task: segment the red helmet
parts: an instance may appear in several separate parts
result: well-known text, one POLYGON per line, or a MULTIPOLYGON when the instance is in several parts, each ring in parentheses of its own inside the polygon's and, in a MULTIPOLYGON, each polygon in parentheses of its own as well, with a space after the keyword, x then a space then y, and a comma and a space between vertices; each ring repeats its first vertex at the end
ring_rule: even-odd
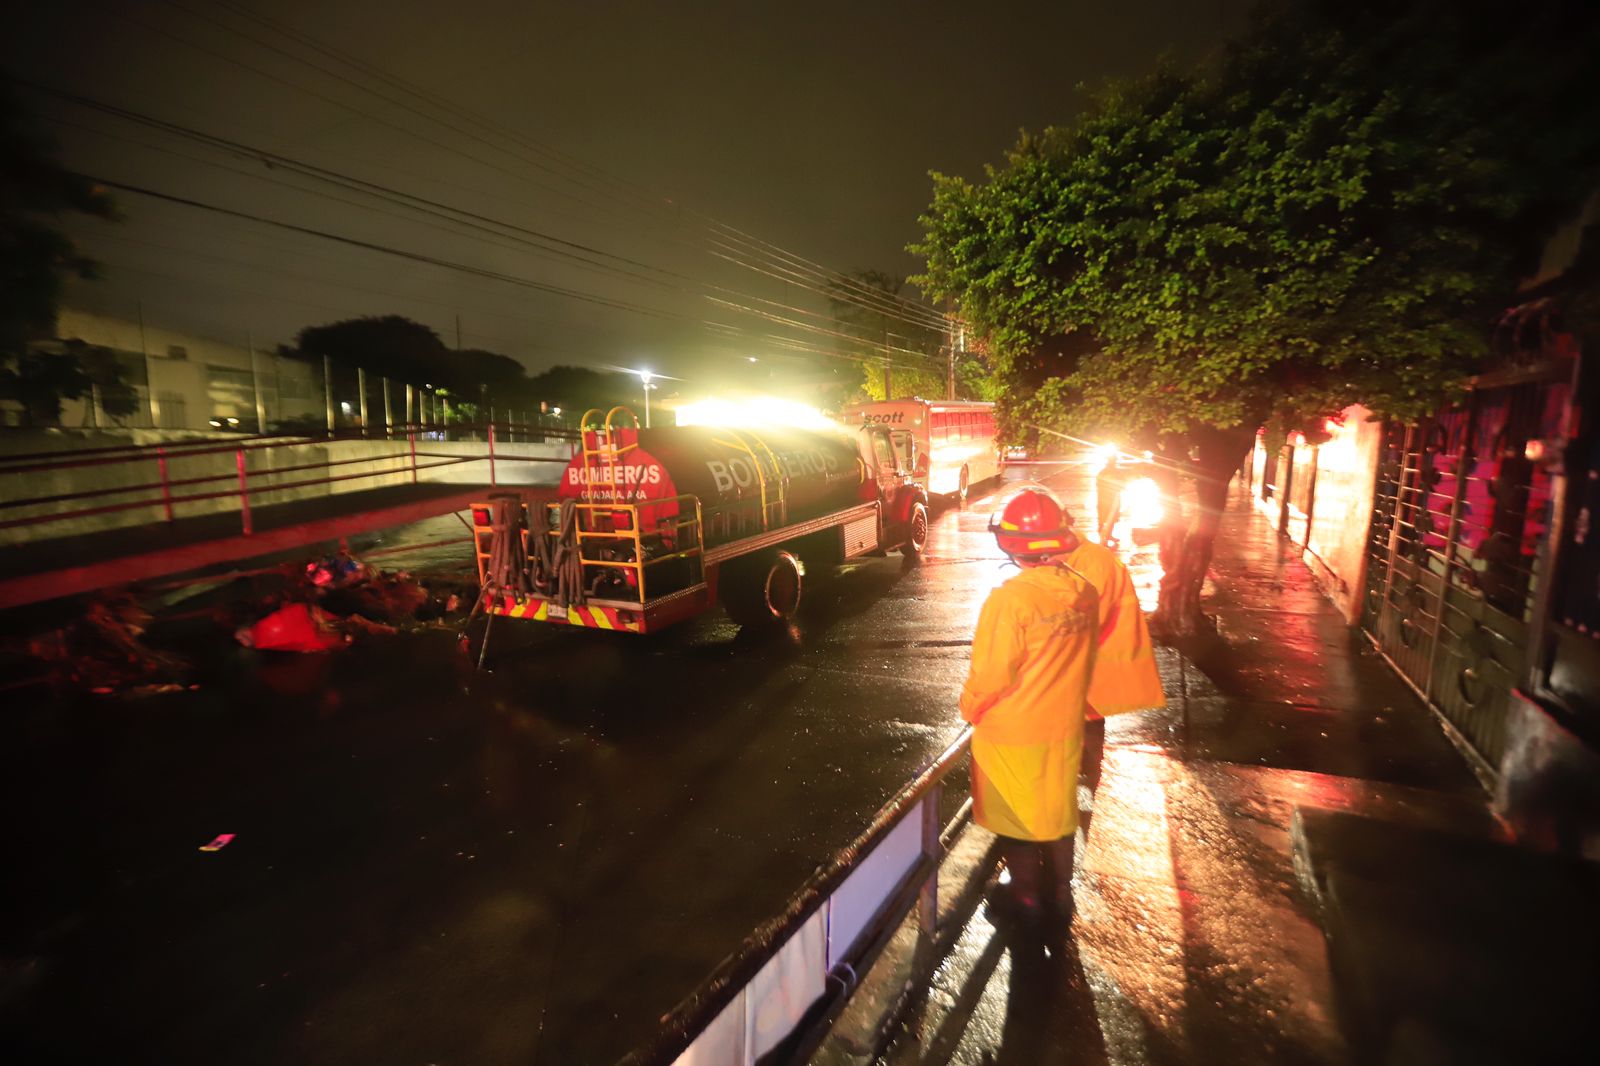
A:
POLYGON ((1012 497, 999 515, 992 518, 988 529, 995 535, 1001 551, 1012 557, 1047 556, 1066 553, 1076 549, 1080 542, 1072 527, 1072 517, 1046 492, 1036 489, 1027 489, 1012 497))

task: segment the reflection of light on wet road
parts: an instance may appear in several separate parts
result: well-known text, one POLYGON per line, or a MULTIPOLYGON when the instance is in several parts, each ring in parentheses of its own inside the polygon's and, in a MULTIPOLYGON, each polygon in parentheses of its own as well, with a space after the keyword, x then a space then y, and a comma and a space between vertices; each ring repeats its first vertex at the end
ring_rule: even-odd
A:
POLYGON ((1087 973, 1103 977, 1095 992, 1112 1061, 1145 1061, 1144 1055, 1118 1056, 1114 1019, 1127 1015, 1129 1002, 1164 1046, 1211 1061, 1270 1061, 1289 1051, 1323 1047, 1336 1059, 1340 1040, 1323 1005, 1329 1002, 1323 940, 1296 897, 1286 829, 1289 805, 1309 795, 1332 799, 1338 782, 1318 775, 1201 764, 1193 768, 1163 756, 1116 748, 1108 750, 1086 855, 1080 862, 1079 915, 1075 928, 1087 973))
MULTIPOLYGON (((1183 1047, 1182 1010, 1184 1003, 1183 908, 1173 863, 1164 784, 1165 762, 1137 763, 1108 750, 1085 855, 1079 859, 1078 918, 1074 926, 1087 969, 1103 978, 1096 989, 1096 1008, 1110 1049, 1141 1034, 1113 1032, 1108 1023, 1129 1013, 1120 1001, 1133 1001, 1150 1026, 1175 1045, 1183 1047)), ((1129 1059, 1114 1055, 1113 1061, 1145 1061, 1143 1053, 1129 1059)))

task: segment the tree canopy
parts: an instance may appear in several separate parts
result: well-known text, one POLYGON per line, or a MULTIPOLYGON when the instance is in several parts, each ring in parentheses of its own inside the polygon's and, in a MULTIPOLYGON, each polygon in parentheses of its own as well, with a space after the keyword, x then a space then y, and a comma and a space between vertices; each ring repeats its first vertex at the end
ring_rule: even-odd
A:
POLYGON ((28 125, 12 95, 0 86, 0 357, 20 356, 30 342, 53 335, 62 292, 68 278, 94 278, 99 268, 59 228, 60 217, 73 212, 108 219, 116 217, 115 206, 104 190, 59 165, 51 142, 28 125))
POLYGON ((561 407, 576 417, 589 407, 608 408, 617 404, 637 405, 642 402, 637 379, 627 374, 570 366, 557 366, 530 377, 522 363, 506 355, 479 349, 450 349, 429 326, 396 314, 345 320, 300 330, 293 345, 282 352, 291 357, 319 361, 325 356, 348 373, 360 367, 370 375, 386 375, 392 380, 435 388, 473 407, 485 400, 498 409, 535 409, 541 403, 561 407))
MULTIPOLYGON (((850 280, 829 282, 827 294, 836 329, 840 335, 839 346, 853 353, 853 368, 838 367, 842 377, 855 379, 854 395, 845 399, 889 399, 915 395, 933 398, 944 397, 947 390, 946 356, 949 333, 900 317, 891 310, 907 288, 908 279, 879 270, 855 271, 850 280), (885 396, 885 363, 890 367, 889 385, 895 396, 885 396), (863 292, 883 294, 880 300, 870 295, 863 301, 863 292)), ((963 399, 989 398, 990 381, 988 369, 974 353, 963 354, 956 363, 957 395, 963 399)), ((845 359, 833 359, 834 364, 847 364, 845 359)))
POLYGON ((539 400, 553 406, 560 406, 575 419, 591 408, 607 409, 617 405, 636 407, 643 403, 640 381, 632 375, 600 371, 585 367, 557 366, 533 376, 529 382, 529 389, 539 400))
POLYGON ((475 404, 485 394, 495 403, 510 404, 536 400, 523 364, 508 356, 482 349, 450 349, 431 327, 399 315, 361 317, 302 329, 285 355, 315 361, 327 356, 334 365, 348 370, 363 369, 370 375, 384 375, 396 381, 432 387, 475 404))
POLYGON ((1600 39, 1585 4, 1545 3, 1517 11, 1429 0, 1397 5, 1372 2, 1274 4, 1218 64, 1195 73, 1172 70, 1102 88, 1077 124, 1027 136, 978 183, 938 174, 917 252, 927 265, 917 283, 933 297, 953 299, 993 348, 1010 430, 1030 421, 1087 432, 1166 433, 1233 427, 1250 431, 1274 414, 1301 425, 1358 401, 1386 414, 1419 415, 1483 355, 1494 310, 1504 305, 1551 223, 1595 182, 1600 108, 1584 80, 1600 39))

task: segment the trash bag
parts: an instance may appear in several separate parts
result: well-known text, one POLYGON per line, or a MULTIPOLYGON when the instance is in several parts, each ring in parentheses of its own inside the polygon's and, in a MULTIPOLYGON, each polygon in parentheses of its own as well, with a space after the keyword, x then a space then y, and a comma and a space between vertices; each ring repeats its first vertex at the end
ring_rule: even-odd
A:
POLYGON ((236 639, 245 646, 262 650, 316 653, 344 646, 350 639, 336 628, 332 619, 319 608, 302 603, 294 603, 275 611, 251 625, 242 627, 236 632, 236 639))

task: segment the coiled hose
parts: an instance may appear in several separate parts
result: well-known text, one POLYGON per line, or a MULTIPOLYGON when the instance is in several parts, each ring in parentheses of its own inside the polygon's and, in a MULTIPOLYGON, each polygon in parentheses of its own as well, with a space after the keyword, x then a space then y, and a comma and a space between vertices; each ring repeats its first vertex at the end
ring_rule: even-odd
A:
POLYGON ((485 572, 484 591, 492 596, 509 592, 521 599, 530 593, 528 565, 523 539, 520 534, 522 501, 515 497, 497 497, 493 499, 491 550, 485 572))
POLYGON ((583 583, 583 566, 577 540, 577 500, 567 499, 560 503, 559 526, 555 536, 551 536, 548 508, 538 507, 532 513, 531 538, 534 542, 533 581, 540 592, 549 596, 562 606, 583 605, 587 598, 583 583))

